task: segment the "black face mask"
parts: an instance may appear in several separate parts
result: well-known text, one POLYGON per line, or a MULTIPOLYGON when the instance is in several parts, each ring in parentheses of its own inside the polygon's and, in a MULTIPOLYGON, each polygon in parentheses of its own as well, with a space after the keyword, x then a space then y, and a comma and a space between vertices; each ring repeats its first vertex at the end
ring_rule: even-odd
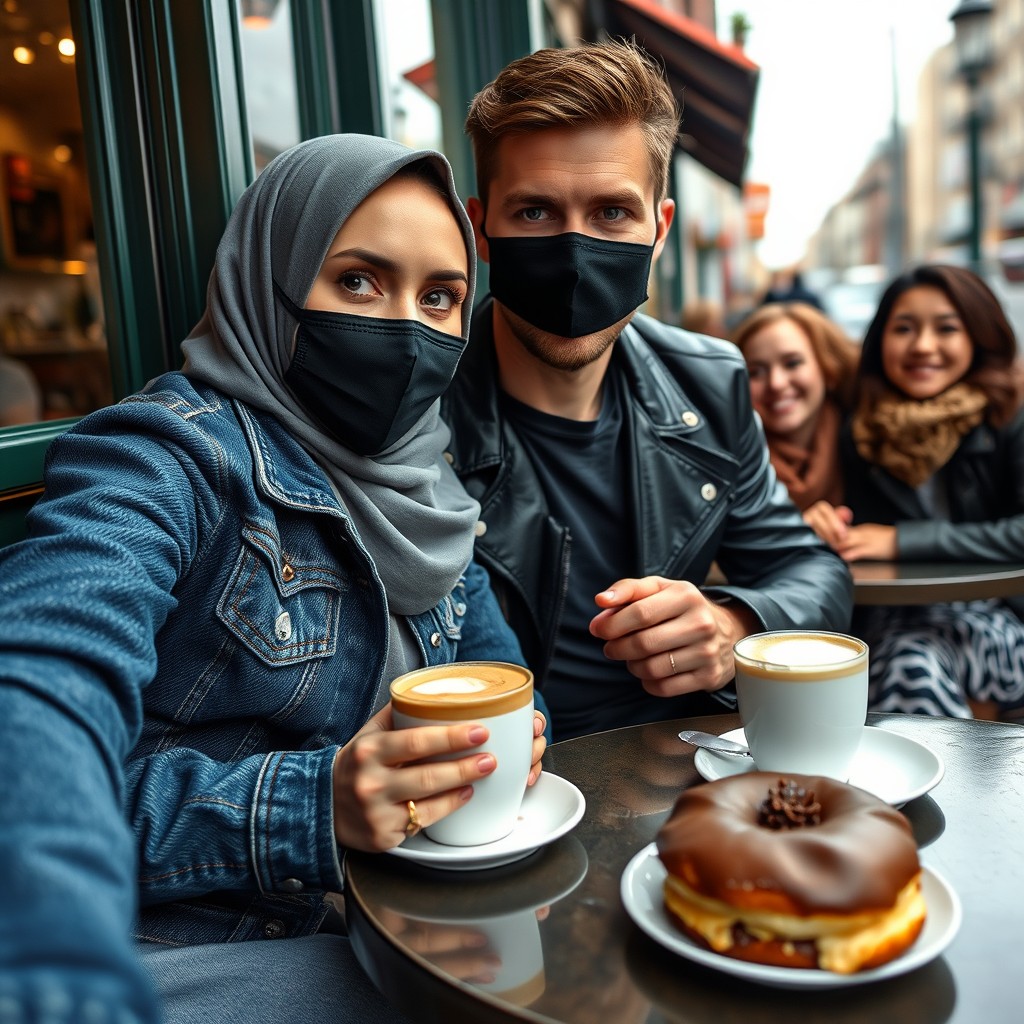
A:
POLYGON ((549 236, 488 238, 490 289, 495 299, 533 326, 561 337, 574 338, 595 333, 613 325, 632 313, 647 297, 647 287, 654 246, 606 240, 572 232, 549 236))
POLYGON ((384 319, 297 307, 274 282, 275 293, 298 323, 296 351, 283 379, 301 405, 338 441, 359 455, 374 456, 386 450, 402 437, 449 386, 466 343, 461 337, 448 335, 417 321, 384 319))

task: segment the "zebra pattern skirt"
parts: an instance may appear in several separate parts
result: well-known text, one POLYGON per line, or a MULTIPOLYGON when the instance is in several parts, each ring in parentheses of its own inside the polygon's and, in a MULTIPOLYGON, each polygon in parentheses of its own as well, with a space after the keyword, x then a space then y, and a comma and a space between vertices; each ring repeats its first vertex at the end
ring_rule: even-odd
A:
POLYGON ((859 610, 854 620, 854 632, 869 644, 869 710, 967 718, 973 717, 967 700, 996 703, 1003 710, 1024 703, 1024 623, 998 599, 922 606, 880 607, 859 610))

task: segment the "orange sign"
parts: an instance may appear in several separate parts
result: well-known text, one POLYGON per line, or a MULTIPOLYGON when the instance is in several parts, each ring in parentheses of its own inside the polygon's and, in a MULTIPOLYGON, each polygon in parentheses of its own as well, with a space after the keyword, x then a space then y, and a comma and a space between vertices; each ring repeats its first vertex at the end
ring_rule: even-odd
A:
POLYGON ((747 222, 747 235, 750 240, 758 240, 763 238, 765 233, 764 224, 766 214, 769 208, 770 200, 770 186, 762 183, 748 182, 744 184, 743 193, 744 210, 747 222))

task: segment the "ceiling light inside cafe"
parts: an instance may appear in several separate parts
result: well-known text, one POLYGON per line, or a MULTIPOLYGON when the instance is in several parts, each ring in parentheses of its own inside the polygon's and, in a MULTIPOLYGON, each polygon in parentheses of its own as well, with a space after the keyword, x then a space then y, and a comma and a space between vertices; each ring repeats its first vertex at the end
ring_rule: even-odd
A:
POLYGON ((76 49, 74 41, 69 37, 64 37, 59 40, 57 46, 58 50, 62 57, 71 58, 75 57, 76 49))
POLYGON ((29 46, 20 45, 13 48, 12 54, 15 61, 21 64, 26 65, 32 64, 35 59, 35 53, 29 46))

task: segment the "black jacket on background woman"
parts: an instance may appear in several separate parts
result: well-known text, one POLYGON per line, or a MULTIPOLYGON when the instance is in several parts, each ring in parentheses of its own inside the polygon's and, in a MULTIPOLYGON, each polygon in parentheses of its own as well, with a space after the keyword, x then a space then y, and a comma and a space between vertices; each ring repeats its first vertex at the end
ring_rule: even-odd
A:
MULTIPOLYGON (((843 435, 841 449, 847 501, 854 513, 854 522, 896 525, 900 561, 949 561, 1011 564, 1024 562, 1024 410, 1020 410, 1010 423, 998 430, 984 422, 967 434, 948 463, 938 473, 937 485, 944 490, 949 519, 936 519, 925 507, 917 491, 876 464, 865 461, 856 450, 848 428, 843 435)), ((1024 597, 1007 599, 1018 615, 1024 619, 1024 597)))

